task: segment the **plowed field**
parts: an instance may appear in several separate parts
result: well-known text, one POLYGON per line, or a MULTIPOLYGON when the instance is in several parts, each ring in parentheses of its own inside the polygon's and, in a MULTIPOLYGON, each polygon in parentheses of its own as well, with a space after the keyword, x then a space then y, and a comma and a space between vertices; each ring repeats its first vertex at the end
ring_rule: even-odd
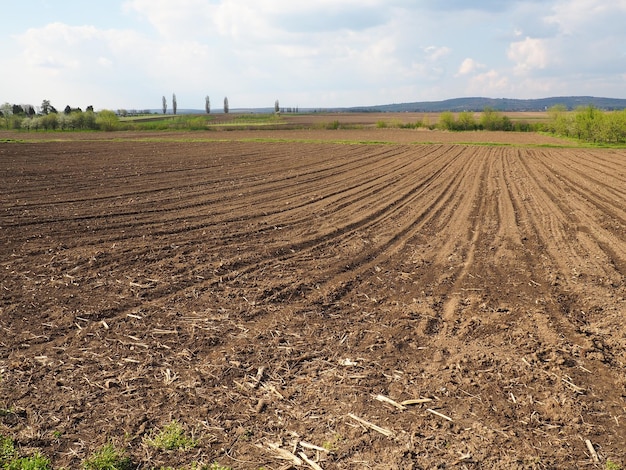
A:
MULTIPOLYGON (((83 458, 108 441, 124 448, 141 469, 217 462, 236 469, 314 468, 306 459, 324 469, 531 468, 604 468, 607 461, 626 466, 626 151, 443 143, 343 144, 329 142, 145 141, 141 140, 0 143, 0 434, 14 438, 24 453, 37 449, 52 458, 55 467, 79 468, 83 458), (148 445, 145 439, 174 419, 199 441, 192 450, 163 452, 148 445)), ((332 131, 317 131, 323 140, 332 131)))

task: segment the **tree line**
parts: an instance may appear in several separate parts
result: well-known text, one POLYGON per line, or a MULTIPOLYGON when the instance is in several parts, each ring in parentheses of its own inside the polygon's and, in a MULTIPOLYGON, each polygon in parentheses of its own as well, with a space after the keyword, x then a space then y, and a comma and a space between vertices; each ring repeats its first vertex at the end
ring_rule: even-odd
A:
MULTIPOLYGON (((175 93, 173 93, 171 102, 172 106, 172 113, 176 116, 178 107, 177 98, 175 93)), ((161 102, 161 109, 163 114, 167 114, 168 106, 167 98, 163 94, 161 102)), ((205 110, 206 114, 211 114, 211 104, 210 97, 207 95, 205 98, 205 110)), ((229 104, 228 97, 225 97, 223 103, 223 113, 228 114, 230 110, 229 104)))
POLYGON ((73 108, 68 105, 61 114, 48 100, 44 100, 38 109, 31 105, 17 105, 8 103, 4 103, 0 108, 0 116, 6 129, 49 130, 78 130, 87 129, 96 130, 104 127, 107 120, 107 114, 97 113, 94 112, 93 106, 88 106, 84 112, 81 108, 73 108))

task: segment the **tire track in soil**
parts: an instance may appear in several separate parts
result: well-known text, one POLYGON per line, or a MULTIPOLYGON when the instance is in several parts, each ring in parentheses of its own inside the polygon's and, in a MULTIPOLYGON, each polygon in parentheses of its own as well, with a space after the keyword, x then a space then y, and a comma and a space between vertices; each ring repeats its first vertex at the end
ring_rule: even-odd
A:
MULTIPOLYGON (((544 154, 539 158, 528 150, 528 155, 518 160, 526 177, 515 179, 516 184, 511 194, 517 214, 523 214, 525 239, 525 263, 528 269, 540 283, 533 281, 533 293, 542 308, 529 309, 533 323, 537 326, 535 333, 539 341, 533 340, 535 357, 563 356, 560 360, 578 366, 574 369, 564 368, 575 383, 583 386, 589 395, 589 410, 595 407, 594 399, 601 396, 603 401, 602 412, 615 417, 623 412, 623 392, 619 392, 626 378, 621 367, 613 368, 603 360, 598 361, 598 346, 603 349, 612 342, 595 328, 581 328, 581 318, 575 310, 590 312, 588 301, 603 291, 606 287, 594 283, 592 289, 577 280, 579 275, 571 276, 572 271, 581 270, 580 275, 602 269, 601 275, 619 279, 623 296, 624 277, 615 267, 606 269, 601 251, 602 237, 591 239, 580 239, 577 215, 582 200, 557 190, 559 186, 546 162, 561 161, 563 155, 557 156, 544 154), (543 261, 537 265, 537 254, 530 250, 538 250, 543 261), (592 377, 587 369, 594 371, 592 377)), ((586 214, 602 214, 603 207, 594 206, 585 208, 586 214)), ((626 432, 623 426, 618 425, 615 430, 620 439, 624 439, 626 432)), ((626 360, 623 339, 618 347, 622 352, 622 361, 626 360)), ((609 417, 602 425, 613 427, 609 417)), ((582 323, 594 324, 590 316, 582 323)))

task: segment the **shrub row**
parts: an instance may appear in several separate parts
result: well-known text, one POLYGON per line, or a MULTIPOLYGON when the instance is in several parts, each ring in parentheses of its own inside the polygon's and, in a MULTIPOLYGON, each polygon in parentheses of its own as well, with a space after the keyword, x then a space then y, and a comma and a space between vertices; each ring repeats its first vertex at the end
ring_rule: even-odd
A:
POLYGON ((579 108, 573 112, 568 112, 564 106, 556 106, 548 110, 550 119, 545 127, 546 131, 562 136, 575 138, 589 142, 600 143, 626 143, 626 110, 619 111, 605 112, 599 110, 591 106, 579 108))
POLYGON ((534 130, 531 125, 524 123, 515 123, 508 117, 490 108, 486 108, 477 120, 472 112, 467 111, 459 113, 458 117, 455 118, 454 114, 450 112, 445 112, 440 115, 438 126, 441 129, 455 131, 485 130, 494 131, 527 131, 534 130))

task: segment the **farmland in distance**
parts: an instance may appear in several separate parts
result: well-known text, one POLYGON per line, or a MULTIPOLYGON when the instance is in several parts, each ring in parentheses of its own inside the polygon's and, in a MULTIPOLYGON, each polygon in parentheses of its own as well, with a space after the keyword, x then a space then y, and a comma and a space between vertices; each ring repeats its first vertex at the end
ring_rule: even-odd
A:
POLYGON ((93 449, 114 441, 143 469, 217 462, 238 469, 308 467, 306 461, 284 460, 302 454, 325 469, 398 468, 591 468, 609 461, 625 466, 626 430, 626 150, 577 148, 547 136, 480 132, 456 134, 402 129, 313 130, 183 133, 58 134, 1 134, 25 142, 0 143, 0 434, 11 436, 25 449, 39 449, 60 466, 76 468, 93 449), (147 434, 175 420, 198 439, 198 446, 186 452, 160 452, 144 444, 147 434))

